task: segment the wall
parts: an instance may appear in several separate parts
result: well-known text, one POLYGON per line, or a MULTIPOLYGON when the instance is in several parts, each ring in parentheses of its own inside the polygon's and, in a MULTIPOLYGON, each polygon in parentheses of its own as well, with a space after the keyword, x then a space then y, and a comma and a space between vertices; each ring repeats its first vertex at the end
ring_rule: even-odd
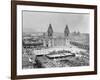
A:
MULTIPOLYGON (((11 60, 10 61, 11 57, 11 54, 10 56, 11 52, 11 47, 10 49, 11 45, 10 46, 11 42, 11 28, 10 30, 11 24, 11 15, 10 6, 11 8, 10 4, 10 0, 0 0, 0 80, 10 80, 10 68, 11 62, 10 64, 11 60)), ((35 80, 100 80, 100 57, 99 59, 100 55, 100 50, 98 50, 98 75, 90 75, 86 76, 88 75, 80 76, 76 76, 66 77, 50 78, 34 79, 35 80)), ((98 41, 100 41, 100 36, 99 38, 100 33, 100 29, 99 25, 100 27, 99 21, 100 23, 100 14, 99 16, 100 12, 100 1, 98 0, 35 0, 38 1, 53 2, 63 3, 67 3, 82 4, 93 4, 98 5, 98 41)), ((98 42, 98 49, 100 46, 100 42, 98 42)))

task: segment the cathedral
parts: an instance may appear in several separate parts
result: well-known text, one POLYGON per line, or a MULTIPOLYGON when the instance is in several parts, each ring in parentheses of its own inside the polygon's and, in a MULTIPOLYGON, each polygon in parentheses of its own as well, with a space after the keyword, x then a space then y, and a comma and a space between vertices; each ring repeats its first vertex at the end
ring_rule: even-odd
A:
POLYGON ((51 23, 50 25, 49 23, 49 29, 48 27, 47 33, 44 33, 43 38, 43 46, 45 47, 49 47, 62 46, 69 46, 70 42, 69 38, 68 40, 69 30, 67 25, 66 27, 63 35, 65 36, 61 36, 57 37, 59 36, 54 36, 53 33, 54 33, 52 27, 51 23))

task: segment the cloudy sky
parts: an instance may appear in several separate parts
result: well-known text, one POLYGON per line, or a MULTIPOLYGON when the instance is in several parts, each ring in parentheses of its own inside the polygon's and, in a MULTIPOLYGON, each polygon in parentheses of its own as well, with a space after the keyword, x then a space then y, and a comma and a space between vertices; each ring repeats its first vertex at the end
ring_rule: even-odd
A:
POLYGON ((82 33, 89 33, 89 14, 85 14, 71 13, 65 13, 49 12, 44 12, 28 11, 24 11, 22 12, 23 20, 23 32, 47 32, 47 31, 49 24, 51 24, 54 32, 59 32, 63 33, 66 26, 67 25, 68 25, 70 32, 76 31, 80 31, 82 33))

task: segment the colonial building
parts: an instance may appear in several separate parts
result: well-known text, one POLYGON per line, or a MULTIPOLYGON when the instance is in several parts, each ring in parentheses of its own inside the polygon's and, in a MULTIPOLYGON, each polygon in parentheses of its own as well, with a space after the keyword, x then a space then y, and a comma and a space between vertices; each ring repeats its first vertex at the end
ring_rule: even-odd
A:
POLYGON ((49 47, 62 46, 66 46, 70 44, 70 42, 68 38, 69 32, 68 26, 66 26, 63 36, 54 36, 53 29, 52 30, 52 25, 50 24, 48 29, 46 34, 45 32, 43 35, 43 44, 45 47, 49 47))

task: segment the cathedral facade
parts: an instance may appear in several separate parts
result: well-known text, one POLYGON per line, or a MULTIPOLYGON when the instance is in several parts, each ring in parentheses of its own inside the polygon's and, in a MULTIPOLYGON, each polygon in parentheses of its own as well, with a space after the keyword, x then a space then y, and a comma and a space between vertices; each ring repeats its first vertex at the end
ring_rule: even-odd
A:
POLYGON ((68 26, 65 27, 67 28, 65 28, 63 36, 59 36, 58 38, 58 36, 54 36, 53 32, 54 34, 52 27, 52 25, 50 23, 48 30, 47 29, 47 33, 44 33, 48 35, 44 35, 43 42, 43 46, 48 47, 62 46, 66 46, 70 44, 70 40, 68 39, 69 31, 68 26))

